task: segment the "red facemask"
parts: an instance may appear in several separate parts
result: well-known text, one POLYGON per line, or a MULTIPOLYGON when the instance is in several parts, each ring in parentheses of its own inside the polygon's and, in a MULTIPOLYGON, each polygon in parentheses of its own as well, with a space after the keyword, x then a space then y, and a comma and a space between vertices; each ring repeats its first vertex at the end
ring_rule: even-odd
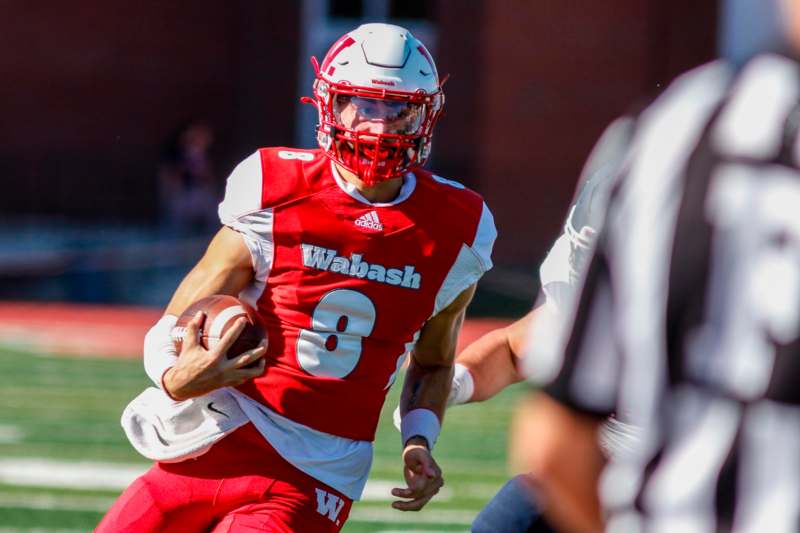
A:
POLYGON ((335 123, 332 149, 335 161, 356 174, 368 186, 400 175, 415 165, 419 146, 419 140, 425 114, 425 105, 401 100, 376 99, 350 95, 336 94, 332 99, 332 113, 335 123))

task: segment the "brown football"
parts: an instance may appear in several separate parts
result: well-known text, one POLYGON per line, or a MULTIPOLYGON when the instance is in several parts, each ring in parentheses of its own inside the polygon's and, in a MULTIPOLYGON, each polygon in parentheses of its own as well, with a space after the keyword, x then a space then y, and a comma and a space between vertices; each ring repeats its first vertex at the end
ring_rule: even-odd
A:
POLYGON ((179 354, 180 353, 187 325, 198 311, 203 311, 206 317, 200 332, 200 344, 207 349, 214 347, 229 328, 233 326, 236 320, 243 316, 247 319, 248 323, 228 351, 227 356, 231 358, 256 347, 266 338, 266 332, 256 312, 251 306, 232 296, 226 295, 213 295, 201 299, 190 305, 179 317, 171 335, 179 354))

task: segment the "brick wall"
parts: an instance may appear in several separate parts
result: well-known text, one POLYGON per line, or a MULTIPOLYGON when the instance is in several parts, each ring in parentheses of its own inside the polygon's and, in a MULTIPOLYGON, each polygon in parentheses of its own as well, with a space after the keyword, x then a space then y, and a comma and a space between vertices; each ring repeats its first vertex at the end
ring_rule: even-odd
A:
MULTIPOLYGON (((169 132, 188 116, 203 115, 215 125, 219 141, 216 156, 223 177, 235 162, 260 145, 293 144, 297 67, 309 68, 299 56, 300 3, 197 0, 191 3, 90 1, 65 4, 10 3, 0 19, 0 34, 7 45, 0 47, 0 106, 0 172, 5 194, 0 195, 0 215, 32 212, 83 217, 152 220, 155 210, 155 171, 159 150, 169 132)), ((501 235, 497 247, 498 263, 532 266, 538 262, 557 233, 583 161, 603 127, 642 96, 658 91, 676 74, 713 56, 717 3, 682 0, 616 0, 610 3, 557 0, 438 0, 435 12, 439 72, 453 74, 446 86, 447 107, 435 139, 432 168, 482 191, 495 212, 501 235)))
POLYGON ((436 143, 438 161, 484 194, 495 214, 500 234, 495 252, 499 263, 533 266, 539 262, 558 232, 583 161, 605 125, 645 96, 661 90, 677 73, 710 59, 715 49, 716 2, 617 0, 613 2, 579 2, 559 0, 515 0, 485 1, 467 0, 463 12, 440 12, 440 61, 454 74, 446 89, 458 95, 448 101, 449 112, 441 124, 436 143))
POLYGON ((293 109, 285 103, 294 99, 299 13, 294 3, 197 0, 190 2, 130 2, 93 0, 67 3, 8 3, 0 20, 0 36, 10 44, 0 47, 0 100, 4 114, 0 124, 0 171, 6 193, 0 196, 0 214, 28 213, 152 220, 154 209, 156 165, 162 143, 181 122, 196 116, 205 117, 216 127, 218 140, 216 157, 223 175, 233 162, 261 143, 291 143, 293 131, 293 109))

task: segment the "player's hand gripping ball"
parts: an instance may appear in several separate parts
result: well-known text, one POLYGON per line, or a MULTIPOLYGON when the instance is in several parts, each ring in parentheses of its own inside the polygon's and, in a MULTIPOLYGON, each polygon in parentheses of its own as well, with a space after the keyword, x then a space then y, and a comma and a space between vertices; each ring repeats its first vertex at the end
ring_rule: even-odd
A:
POLYGON ((247 324, 227 352, 227 357, 232 358, 246 351, 258 347, 260 343, 266 339, 266 332, 256 311, 249 305, 232 296, 226 295, 213 295, 201 299, 190 305, 181 315, 172 331, 171 335, 177 351, 181 353, 182 343, 186 333, 186 327, 199 310, 205 313, 205 321, 199 331, 199 343, 206 349, 213 348, 228 329, 232 327, 238 318, 245 317, 247 324))

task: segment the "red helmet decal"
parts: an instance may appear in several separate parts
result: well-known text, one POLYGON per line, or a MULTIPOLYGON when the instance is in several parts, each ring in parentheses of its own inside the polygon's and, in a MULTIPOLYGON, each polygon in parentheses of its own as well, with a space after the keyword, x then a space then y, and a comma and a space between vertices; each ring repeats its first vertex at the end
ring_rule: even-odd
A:
POLYGON ((435 68, 433 60, 424 46, 420 45, 416 48, 425 58, 428 62, 435 73, 435 68))
POLYGON ((329 52, 324 59, 321 71, 325 71, 330 64, 341 51, 355 43, 354 39, 348 35, 346 35, 341 38, 334 44, 329 52))

